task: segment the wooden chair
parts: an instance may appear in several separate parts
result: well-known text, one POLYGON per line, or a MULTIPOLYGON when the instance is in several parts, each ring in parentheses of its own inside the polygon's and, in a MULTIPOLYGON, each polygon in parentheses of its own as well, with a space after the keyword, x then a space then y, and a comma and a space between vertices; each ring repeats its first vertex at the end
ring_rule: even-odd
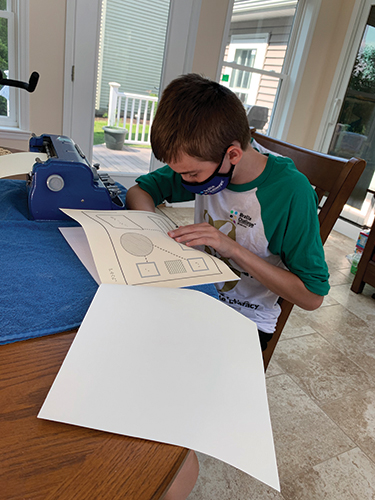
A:
MULTIPOLYGON (((319 211, 320 233, 323 245, 327 239, 344 206, 358 181, 367 163, 363 159, 353 158, 348 160, 323 154, 287 143, 261 134, 252 129, 251 131, 253 139, 264 148, 272 152, 291 158, 294 162, 298 170, 302 172, 307 177, 317 193, 319 201, 319 211)), ((281 312, 272 338, 263 354, 265 371, 266 370, 280 336, 293 307, 293 304, 286 300, 280 298, 281 312)))

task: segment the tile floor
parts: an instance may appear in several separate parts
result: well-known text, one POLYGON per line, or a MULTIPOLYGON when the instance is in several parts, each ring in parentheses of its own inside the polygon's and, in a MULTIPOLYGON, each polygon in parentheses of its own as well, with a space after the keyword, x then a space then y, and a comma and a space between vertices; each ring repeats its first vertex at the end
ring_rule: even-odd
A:
MULTIPOLYGON (((356 295, 350 289, 353 278, 346 255, 353 252, 355 241, 333 231, 325 246, 326 258, 331 274, 331 290, 320 309, 312 312, 307 312, 295 307, 276 349, 266 374, 268 395, 281 487, 281 494, 235 468, 203 454, 198 454, 200 465, 200 476, 188 500, 324 500, 375 500, 375 300, 371 298, 375 289, 366 284, 362 294, 356 295)), ((182 223, 187 223, 192 209, 178 209, 182 223)))

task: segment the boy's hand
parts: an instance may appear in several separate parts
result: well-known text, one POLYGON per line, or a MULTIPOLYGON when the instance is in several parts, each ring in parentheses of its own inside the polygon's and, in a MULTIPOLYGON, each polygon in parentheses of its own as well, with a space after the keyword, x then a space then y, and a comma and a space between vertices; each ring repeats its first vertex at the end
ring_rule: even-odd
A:
POLYGON ((188 246, 194 246, 205 245, 209 246, 218 252, 222 257, 231 258, 235 249, 239 245, 234 240, 209 224, 205 222, 204 223, 182 226, 174 230, 168 232, 168 235, 173 238, 176 242, 184 244, 188 246))

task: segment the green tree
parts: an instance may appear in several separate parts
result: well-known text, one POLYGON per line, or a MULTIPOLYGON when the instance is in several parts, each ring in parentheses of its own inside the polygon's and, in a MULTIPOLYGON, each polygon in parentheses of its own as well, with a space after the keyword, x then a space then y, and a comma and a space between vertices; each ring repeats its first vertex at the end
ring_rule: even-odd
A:
POLYGON ((357 55, 356 59, 349 84, 350 89, 363 92, 375 94, 375 46, 371 45, 366 45, 357 55))

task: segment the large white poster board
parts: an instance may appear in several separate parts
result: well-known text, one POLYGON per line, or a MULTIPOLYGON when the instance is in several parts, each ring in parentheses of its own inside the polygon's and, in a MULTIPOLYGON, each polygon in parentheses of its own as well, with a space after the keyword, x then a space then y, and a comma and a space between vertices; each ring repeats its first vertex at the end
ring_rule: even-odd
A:
POLYGON ((279 484, 266 391, 263 363, 256 325, 245 317, 219 301, 195 290, 152 287, 117 286, 104 284, 100 286, 38 416, 42 418, 105 431, 177 445, 208 454, 230 464, 279 490, 279 484))

